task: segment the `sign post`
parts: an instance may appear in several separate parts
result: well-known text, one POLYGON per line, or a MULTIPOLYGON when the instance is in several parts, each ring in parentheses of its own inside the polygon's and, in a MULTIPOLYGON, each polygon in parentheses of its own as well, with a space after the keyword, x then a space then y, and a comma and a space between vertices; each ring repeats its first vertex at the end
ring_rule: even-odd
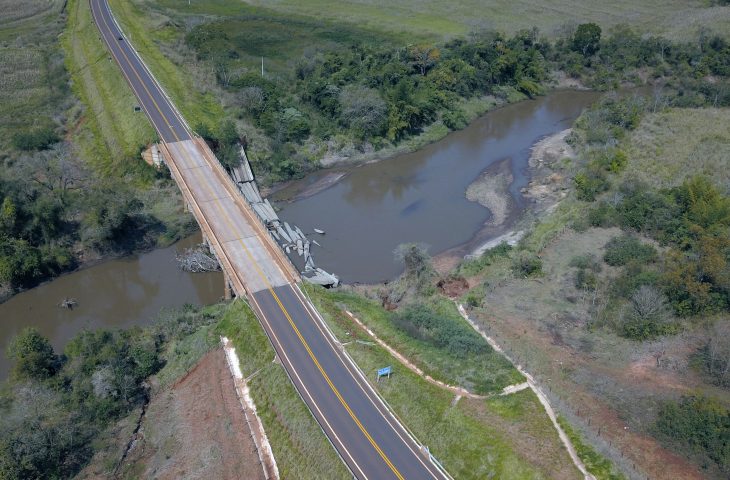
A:
POLYGON ((379 381, 380 377, 387 376, 389 379, 392 372, 392 366, 388 366, 377 370, 377 379, 375 380, 379 381))

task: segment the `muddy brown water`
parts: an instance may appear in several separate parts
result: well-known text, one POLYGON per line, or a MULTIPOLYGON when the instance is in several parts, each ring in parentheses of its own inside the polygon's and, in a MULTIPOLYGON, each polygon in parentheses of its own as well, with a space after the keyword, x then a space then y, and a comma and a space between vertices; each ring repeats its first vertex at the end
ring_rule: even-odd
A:
POLYGON ((560 91, 537 99, 509 105, 486 114, 464 129, 418 151, 355 168, 339 168, 318 172, 280 191, 274 196, 282 219, 298 226, 308 235, 316 227, 327 231, 325 236, 312 235, 323 247, 314 246, 312 252, 317 265, 340 276, 344 282, 374 283, 394 278, 402 271, 402 265, 395 261, 393 252, 399 244, 409 242, 425 243, 433 255, 469 242, 490 218, 489 210, 465 198, 466 188, 488 167, 498 161, 509 159, 514 180, 509 189, 517 208, 525 205, 519 190, 529 182, 528 161, 531 147, 540 139, 569 127, 584 109, 599 97, 594 92, 560 91), (348 174, 328 189, 302 199, 300 193, 326 176, 341 172, 348 174), (298 198, 287 204, 286 198, 298 198))
POLYGON ((179 270, 175 260, 176 253, 202 241, 199 233, 168 247, 134 256, 109 261, 62 276, 52 281, 14 296, 0 306, 0 379, 7 377, 9 364, 5 354, 8 341, 24 327, 33 326, 50 339, 57 352, 61 351, 66 342, 82 329, 121 328, 151 323, 163 308, 179 307, 187 303, 196 305, 211 304, 219 300, 223 293, 223 280, 221 272, 193 274, 179 270), (71 310, 57 306, 65 298, 74 298, 79 304, 71 310))

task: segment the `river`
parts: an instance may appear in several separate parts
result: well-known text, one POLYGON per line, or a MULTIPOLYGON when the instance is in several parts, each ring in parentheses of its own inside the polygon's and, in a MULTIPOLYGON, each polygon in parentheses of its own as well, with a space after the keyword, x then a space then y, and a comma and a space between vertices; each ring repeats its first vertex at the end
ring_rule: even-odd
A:
MULTIPOLYGON (((470 241, 490 217, 487 209, 465 199, 465 190, 485 169, 496 162, 509 158, 514 180, 509 189, 517 206, 523 206, 519 191, 529 180, 527 163, 531 146, 541 138, 569 127, 585 107, 597 99, 597 93, 561 91, 536 99, 509 105, 486 114, 464 129, 416 152, 361 166, 326 170, 315 173, 277 193, 277 199, 290 198, 328 174, 346 173, 344 178, 326 190, 293 202, 278 201, 280 217, 308 232, 320 227, 327 232, 324 236, 314 236, 322 246, 312 248, 318 266, 337 274, 346 282, 378 282, 394 278, 403 268, 394 259, 393 250, 402 242, 426 243, 433 255, 470 241)), ((61 351, 66 342, 82 329, 119 328, 150 323, 164 307, 178 307, 186 304, 209 304, 218 301, 223 293, 223 279, 221 273, 189 274, 179 270, 174 259, 175 253, 200 241, 199 233, 170 247, 126 258, 109 261, 66 275, 15 296, 0 305, 0 378, 6 377, 9 366, 5 354, 7 342, 25 326, 33 326, 50 339, 57 351, 61 351), (66 297, 77 299, 78 306, 70 311, 57 306, 66 297)))
POLYGON ((516 205, 521 208, 524 203, 519 192, 529 181, 528 161, 531 147, 540 139, 569 127, 584 109, 599 97, 593 92, 559 91, 539 98, 509 105, 486 114, 475 121, 466 128, 416 152, 357 167, 338 168, 317 172, 275 194, 280 218, 298 226, 307 234, 317 227, 326 231, 325 237, 313 236, 323 247, 313 247, 312 254, 318 266, 339 276, 345 282, 374 283, 392 279, 402 271, 402 266, 394 260, 394 250, 400 243, 413 242, 426 244, 433 255, 469 242, 490 217, 488 210, 464 197, 466 189, 488 166, 508 158, 514 180, 509 189, 516 205), (345 177, 329 188, 311 196, 291 202, 286 201, 322 178, 333 173, 346 173, 345 177))
POLYGON ((220 300, 223 294, 223 278, 220 272, 195 274, 185 273, 178 268, 175 259, 176 252, 201 242, 201 237, 199 233, 168 247, 133 256, 106 262, 62 276, 54 280, 16 295, 0 305, 0 379, 7 377, 9 364, 5 354, 8 341, 24 327, 33 325, 50 340, 57 352, 61 351, 68 340, 83 329, 111 328, 122 328, 151 323, 163 308, 179 307, 187 303, 198 305, 211 304, 220 300), (77 300, 78 304, 74 309, 65 309, 58 306, 65 297, 77 300))

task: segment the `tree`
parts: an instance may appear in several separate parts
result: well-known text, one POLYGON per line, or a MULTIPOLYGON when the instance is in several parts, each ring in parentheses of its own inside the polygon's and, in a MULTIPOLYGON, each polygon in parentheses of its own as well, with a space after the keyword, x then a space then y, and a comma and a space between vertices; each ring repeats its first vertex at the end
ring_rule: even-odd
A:
POLYGON ((431 259, 425 246, 413 243, 408 243, 399 245, 395 252, 396 259, 403 262, 405 266, 405 271, 403 276, 408 286, 414 287, 418 293, 425 293, 431 285, 431 281, 436 274, 431 263, 431 259))
POLYGON ((27 327, 11 340, 8 349, 8 358, 14 361, 13 370, 13 376, 17 379, 34 379, 41 380, 54 375, 58 367, 59 360, 47 338, 41 335, 38 330, 32 327, 27 327))
POLYGON ((0 206, 0 236, 11 236, 14 234, 17 220, 17 207, 10 197, 5 197, 0 206))
POLYGON ((707 347, 707 358, 706 365, 708 371, 720 385, 726 386, 730 385, 730 323, 720 320, 713 328, 707 347))
POLYGON ((578 26, 572 39, 572 49, 579 52, 585 57, 590 56, 597 52, 600 47, 601 29, 596 23, 586 23, 578 26))
POLYGON ((425 76, 429 69, 436 64, 440 57, 440 52, 435 46, 424 44, 417 44, 419 45, 414 45, 409 48, 409 53, 411 60, 411 64, 416 67, 422 76, 425 76))
POLYGON ((340 92, 339 99, 341 106, 341 118, 343 123, 357 132, 358 135, 364 138, 382 135, 386 124, 388 110, 385 102, 377 90, 365 87, 352 85, 346 87, 340 92))

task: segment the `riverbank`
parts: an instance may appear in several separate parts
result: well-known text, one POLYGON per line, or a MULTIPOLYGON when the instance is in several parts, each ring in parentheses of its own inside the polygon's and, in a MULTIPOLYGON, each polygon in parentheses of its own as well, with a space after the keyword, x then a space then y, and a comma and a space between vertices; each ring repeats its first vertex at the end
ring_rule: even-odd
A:
POLYGON ((569 127, 582 111, 599 97, 598 93, 569 90, 552 92, 548 95, 507 105, 483 115, 462 130, 456 131, 416 152, 362 165, 331 169, 316 173, 290 185, 269 197, 279 210, 280 218, 307 231, 317 228, 328 232, 313 253, 321 268, 337 273, 345 283, 376 283, 390 280, 400 274, 401 266, 394 261, 393 252, 399 244, 416 241, 429 245, 431 253, 454 252, 460 258, 484 243, 515 228, 522 210, 530 204, 519 190, 529 187, 534 174, 529 165, 530 153, 534 143, 569 127), (322 185, 322 179, 336 174, 342 177, 309 196, 301 195, 314 185, 322 185), (466 192, 478 178, 469 195, 487 205, 467 199, 466 192), (494 192, 495 182, 500 184, 498 193, 494 192))
POLYGON ((575 157, 574 149, 566 142, 573 130, 569 128, 543 138, 532 146, 528 162, 528 184, 519 190, 523 202, 520 208, 508 188, 513 180, 508 167, 510 158, 487 168, 467 189, 466 194, 467 199, 477 202, 489 210, 492 216, 469 242, 434 256, 434 265, 440 273, 445 274, 454 269, 464 257, 471 258, 480 256, 483 252, 503 242, 513 246, 523 237, 527 228, 526 221, 531 221, 554 210, 562 199, 566 197, 569 189, 570 177, 565 171, 575 157))

